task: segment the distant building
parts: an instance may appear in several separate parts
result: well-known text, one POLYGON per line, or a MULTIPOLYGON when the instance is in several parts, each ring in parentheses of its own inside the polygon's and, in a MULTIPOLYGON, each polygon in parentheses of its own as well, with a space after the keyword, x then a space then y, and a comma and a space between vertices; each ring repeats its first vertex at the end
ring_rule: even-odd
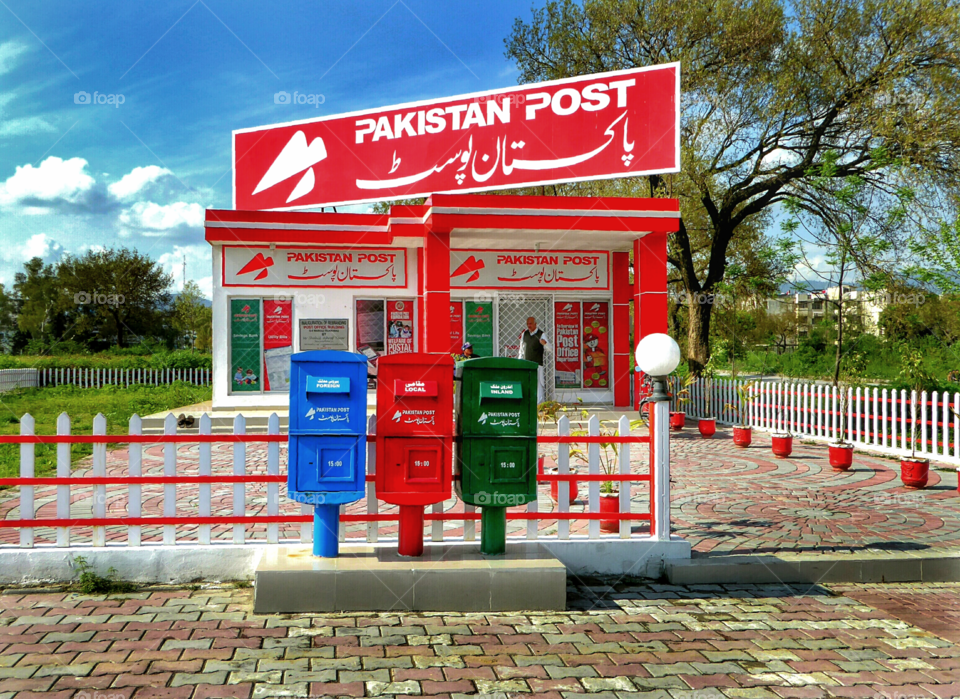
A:
MULTIPOLYGON (((794 313, 797 320, 797 333, 800 338, 807 335, 814 326, 828 320, 835 321, 838 311, 836 301, 840 296, 840 286, 834 286, 819 291, 796 293, 785 293, 767 300, 767 312, 773 315, 788 313, 794 313)), ((848 329, 875 335, 882 335, 879 323, 881 313, 890 301, 885 291, 868 291, 844 285, 843 292, 844 319, 848 329)))

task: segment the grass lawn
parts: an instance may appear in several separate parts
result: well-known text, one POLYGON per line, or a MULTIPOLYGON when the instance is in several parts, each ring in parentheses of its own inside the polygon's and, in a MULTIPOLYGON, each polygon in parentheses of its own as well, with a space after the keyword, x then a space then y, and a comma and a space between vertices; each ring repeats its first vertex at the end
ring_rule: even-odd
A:
MULTIPOLYGON (((107 419, 108 434, 127 434, 129 418, 134 414, 142 416, 211 399, 212 389, 183 383, 175 383, 167 386, 134 385, 129 387, 109 386, 97 389, 68 386, 20 390, 0 395, 0 435, 20 434, 19 418, 27 412, 35 418, 35 433, 43 435, 56 434, 56 418, 65 411, 71 418, 71 430, 73 434, 91 434, 93 421, 97 413, 103 413, 107 419)), ((2 444, 0 448, 0 478, 19 477, 20 446, 16 444, 2 444)), ((43 476, 56 473, 56 445, 38 445, 35 449, 35 476, 43 476)), ((92 444, 72 445, 72 457, 74 462, 92 453, 92 444)))

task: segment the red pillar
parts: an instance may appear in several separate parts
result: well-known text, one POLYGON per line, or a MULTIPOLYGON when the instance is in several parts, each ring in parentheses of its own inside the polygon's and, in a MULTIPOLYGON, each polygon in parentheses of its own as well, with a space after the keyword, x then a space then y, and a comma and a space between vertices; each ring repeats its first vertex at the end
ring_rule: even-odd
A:
POLYGON ((613 320, 613 373, 614 403, 615 407, 630 407, 630 353, 629 310, 630 297, 629 278, 629 252, 612 252, 613 320))
POLYGON ((438 233, 428 230, 425 236, 424 255, 424 312, 423 316, 424 332, 424 351, 432 353, 448 353, 452 351, 451 343, 450 290, 450 266, 449 233, 438 233))
POLYGON ((416 248, 417 278, 417 311, 415 328, 416 346, 416 351, 421 352, 425 351, 424 327, 425 309, 424 284, 424 247, 416 248))
MULTIPOLYGON (((666 333, 668 328, 667 275, 667 233, 651 233, 634 242, 635 282, 634 286, 635 334, 635 342, 639 342, 642 338, 654 333, 666 333)), ((640 376, 638 372, 635 379, 635 409, 639 409, 640 393, 640 376)))

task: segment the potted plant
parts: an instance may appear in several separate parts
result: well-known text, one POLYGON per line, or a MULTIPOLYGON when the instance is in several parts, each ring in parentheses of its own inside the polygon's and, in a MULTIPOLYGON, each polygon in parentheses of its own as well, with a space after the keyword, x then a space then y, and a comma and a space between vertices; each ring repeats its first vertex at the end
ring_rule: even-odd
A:
POLYGON ((755 382, 751 381, 736 387, 738 399, 736 404, 727 403, 724 408, 731 410, 736 417, 737 421, 733 428, 733 441, 736 446, 744 448, 749 447, 752 441, 752 429, 749 423, 749 413, 748 409, 755 397, 753 391, 755 382))
MULTIPOLYGON (((554 401, 545 401, 538 404, 538 433, 543 434, 544 425, 551 421, 555 426, 561 414, 565 409, 561 402, 554 401)), ((560 470, 555 467, 545 469, 546 454, 538 454, 538 473, 556 475, 560 470)), ((569 480, 569 502, 573 503, 578 497, 578 482, 569 480)), ((550 481, 550 495, 554 503, 559 502, 559 481, 550 481)), ((576 473, 576 469, 571 466, 571 473, 576 473)))
POLYGON ((713 402, 713 385, 716 372, 713 363, 713 357, 711 357, 706 364, 701 373, 700 380, 703 392, 707 417, 701 417, 698 421, 698 428, 699 432, 703 438, 712 438, 716 432, 716 419, 712 410, 713 402))
MULTIPOLYGON (((600 514, 619 514, 620 492, 618 481, 600 481, 600 514)), ((599 443, 599 463, 601 472, 607 476, 617 475, 618 471, 619 444, 609 443, 599 443)), ((600 531, 608 533, 615 533, 619 531, 620 519, 600 519, 600 531)), ((589 465, 588 450, 574 449, 569 454, 583 464, 589 465)), ((602 421, 599 429, 601 436, 614 436, 616 431, 605 428, 602 421)), ((646 424, 646 420, 642 417, 630 422, 631 429, 646 424)), ((582 430, 572 433, 579 436, 587 436, 588 432, 582 430)), ((587 411, 583 411, 582 415, 586 419, 588 415, 587 411)))
POLYGON ((929 476, 929 459, 917 457, 916 452, 917 445, 920 438, 917 434, 921 418, 917 403, 918 399, 925 387, 930 382, 930 378, 923 366, 923 358, 921 353, 904 345, 901 349, 901 365, 900 378, 906 382, 910 389, 910 395, 911 455, 901 459, 901 479, 905 487, 916 488, 924 488, 927 484, 929 476))
POLYGON ((686 411, 682 408, 690 402, 690 386, 697 380, 691 373, 681 378, 681 387, 676 394, 678 410, 669 412, 670 429, 674 431, 679 431, 683 429, 685 425, 686 411))
POLYGON ((844 381, 838 381, 835 385, 839 393, 838 399, 841 427, 837 441, 828 445, 829 461, 832 468, 837 471, 845 471, 851 468, 854 445, 846 441, 847 433, 847 423, 845 417, 848 411, 850 386, 844 381))
POLYGON ((790 430, 789 421, 783 419, 784 415, 784 405, 787 396, 786 391, 789 384, 785 384, 779 383, 783 389, 780 400, 777 405, 776 416, 777 425, 784 425, 784 431, 780 432, 774 432, 771 436, 771 448, 774 455, 781 458, 788 458, 792 452, 792 444, 793 436, 790 430))

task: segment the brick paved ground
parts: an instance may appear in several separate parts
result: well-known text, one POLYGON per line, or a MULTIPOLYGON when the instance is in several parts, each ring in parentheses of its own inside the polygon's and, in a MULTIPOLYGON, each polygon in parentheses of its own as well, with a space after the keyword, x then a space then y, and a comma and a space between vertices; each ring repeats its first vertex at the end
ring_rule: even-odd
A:
MULTIPOLYGON (((702 440, 691 426, 672 437, 673 514, 675 531, 687 538, 698 552, 770 552, 781 550, 960 547, 960 500, 955 469, 931 470, 930 487, 918 492, 901 486, 897 461, 858 453, 852 471, 837 474, 828 466, 826 445, 795 443, 794 455, 787 460, 773 457, 766 434, 754 431, 754 445, 745 450, 733 446, 728 429, 721 429, 714 439, 702 440)), ((36 487, 36 518, 56 516, 56 486, 36 487)), ((198 515, 198 485, 177 486, 177 514, 198 515)), ((233 485, 212 486, 212 511, 215 516, 233 513, 233 485)), ((143 516, 160 516, 163 511, 163 486, 143 485, 143 516)), ((127 486, 107 486, 108 517, 123 517, 127 510, 127 486)), ((72 488, 72 517, 92 517, 92 487, 72 488)), ((213 445, 213 474, 233 474, 233 445, 213 445)), ((266 487, 252 483, 246 487, 247 515, 266 514, 266 487)), ((198 474, 198 446, 188 445, 178 449, 178 475, 198 474)), ((155 445, 143 449, 143 474, 163 474, 163 446, 155 445)), ((19 489, 0 490, 0 518, 19 519, 19 489)), ((252 443, 247 447, 247 474, 266 473, 266 448, 252 443)), ((128 476, 126 448, 108 452, 108 474, 128 476)), ((633 487, 634 511, 647 512, 649 490, 644 483, 633 487)), ((638 473, 647 473, 648 452, 644 445, 633 448, 633 470, 638 473)), ((546 486, 540 487, 539 510, 546 513, 555 509, 546 486)), ((299 506, 287 499, 281 484, 280 513, 299 514, 299 506)), ((178 527, 178 541, 197 541, 197 526, 178 527)), ((265 540, 266 525, 248 525, 245 535, 253 540, 265 540)), ((0 544, 17 544, 20 536, 15 529, 0 529, 0 544)), ((90 543, 90 528, 73 528, 71 538, 75 543, 90 543)), ((463 536, 463 522, 445 523, 445 537, 463 536)), ((126 542, 126 527, 107 528, 109 541, 126 542)), ((37 544, 55 541, 53 528, 36 529, 37 544)), ((144 527, 143 541, 160 541, 160 527, 144 527)), ((299 524, 283 526, 280 538, 299 538, 299 524)), ((217 526, 213 538, 232 539, 233 526, 217 526)), ((580 497, 571 509, 579 512, 586 508, 586 486, 580 485, 580 497)), ((547 536, 556 534, 556 521, 542 520, 540 531, 547 536)), ((366 524, 350 524, 347 536, 363 538, 366 524)), ((462 504, 454 498, 444 504, 446 512, 463 512, 462 504)), ((76 463, 74 476, 89 473, 89 458, 76 463)), ((381 523, 382 536, 396 536, 396 523, 381 523)), ((524 535, 525 522, 510 523, 509 533, 524 535)), ((571 522, 571 533, 586 533, 586 522, 571 522)), ((349 512, 366 513, 364 501, 349 506, 349 512)), ((548 465, 553 465, 557 447, 545 449, 548 465)), ((286 446, 281 449, 281 472, 286 473, 286 446)), ((634 531, 646 533, 647 523, 637 523, 634 531)), ((396 508, 381 506, 381 512, 396 512, 396 508)))
POLYGON ((148 592, 111 597, 7 592, 0 597, 0 698, 69 697, 84 699, 169 697, 368 696, 399 694, 446 696, 461 694, 567 697, 586 692, 596 697, 688 699, 794 697, 960 697, 960 644, 928 629, 929 618, 904 619, 904 608, 932 611, 960 608, 960 585, 844 586, 790 590, 783 587, 743 586, 683 587, 594 582, 571 584, 569 612, 490 615, 389 613, 368 614, 256 616, 251 613, 252 591, 226 588, 148 592))

